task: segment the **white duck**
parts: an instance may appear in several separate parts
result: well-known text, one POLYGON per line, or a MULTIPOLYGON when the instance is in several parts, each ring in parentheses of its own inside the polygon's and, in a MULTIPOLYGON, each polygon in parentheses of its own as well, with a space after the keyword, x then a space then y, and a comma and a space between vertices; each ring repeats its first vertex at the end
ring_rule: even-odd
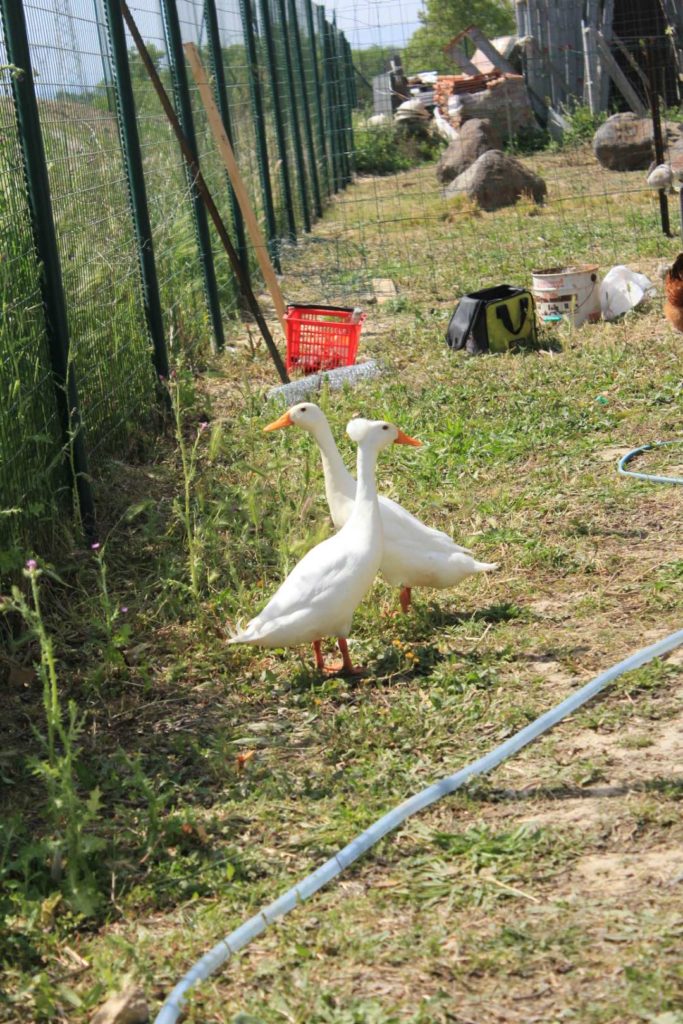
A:
POLYGON ((242 631, 231 637, 229 643, 245 643, 269 647, 293 646, 309 642, 313 644, 317 669, 325 669, 320 640, 326 636, 336 636, 342 656, 342 670, 348 673, 354 673, 346 641, 351 628, 353 613, 371 586, 381 563, 383 548, 382 525, 380 517, 375 478, 375 469, 378 453, 392 442, 420 446, 419 442, 386 422, 355 419, 347 425, 347 433, 358 445, 357 468, 358 486, 344 525, 339 532, 311 549, 294 568, 260 614, 250 621, 242 631))
MULTIPOLYGON (((404 613, 409 609, 412 587, 428 587, 443 589, 454 586, 468 575, 496 569, 498 564, 478 562, 468 550, 458 545, 445 533, 427 526, 397 503, 382 495, 379 500, 384 538, 384 551, 380 571, 389 585, 401 586, 400 603, 404 613)), ((303 402, 292 407, 278 419, 263 429, 269 431, 291 426, 298 426, 312 434, 321 451, 327 500, 335 528, 342 528, 351 514, 357 483, 344 465, 324 413, 315 403, 303 402)))

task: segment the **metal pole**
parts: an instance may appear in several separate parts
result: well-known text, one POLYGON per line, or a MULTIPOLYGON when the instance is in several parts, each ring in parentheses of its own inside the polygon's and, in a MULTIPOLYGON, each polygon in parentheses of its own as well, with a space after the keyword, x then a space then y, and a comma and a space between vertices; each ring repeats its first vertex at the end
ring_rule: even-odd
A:
POLYGON ((214 201, 208 188, 173 107, 125 0, 120 0, 123 17, 130 32, 164 111, 178 141, 183 156, 198 193, 205 205, 227 254, 245 300, 260 330, 282 383, 289 383, 289 377, 252 289, 248 278, 245 274, 214 201))
MULTIPOLYGON (((195 159, 198 154, 188 81, 186 72, 179 19, 175 0, 161 0, 172 77, 179 118, 186 139, 195 159)), ((222 349, 224 345, 223 328, 218 290, 206 212, 192 175, 188 173, 187 178, 191 196, 197 240, 202 267, 207 304, 217 349, 222 349)))
POLYGON ((353 119, 352 112, 357 104, 357 99, 351 47, 346 37, 342 32, 341 40, 345 71, 345 88, 347 100, 346 108, 347 116, 347 148, 349 167, 349 180, 351 180, 352 174, 355 170, 355 150, 353 132, 353 119))
MULTIPOLYGON (((653 40, 648 38, 646 45, 648 76, 649 86, 648 90, 653 126, 653 135, 656 161, 658 165, 664 162, 664 146, 662 132, 656 70, 655 66, 653 40)), ((662 231, 666 236, 671 237, 670 219, 666 189, 658 190, 662 231)))
POLYGON ((326 130, 328 145, 329 162, 331 169, 332 185, 335 193, 339 190, 340 186, 338 143, 332 82, 332 60, 328 28, 324 7, 317 5, 317 13, 320 37, 322 44, 322 57, 323 87, 326 112, 326 130))
POLYGON ((255 134, 257 145, 259 169, 262 189, 266 227, 266 233, 268 240, 271 260, 277 272, 281 273, 278 232, 273 202, 272 189, 270 177, 268 152, 265 131, 265 120, 259 80, 259 66, 254 28, 254 14, 251 0, 240 0, 240 9, 247 59, 247 68, 255 134))
POLYGON ((75 369, 71 356, 67 314, 50 192, 50 185, 36 97, 23 5, 15 0, 0 0, 8 60, 22 71, 13 77, 12 85, 19 135, 22 151, 34 244, 41 271, 40 286, 56 404, 64 446, 66 469, 71 486, 75 488, 82 525, 86 535, 92 535, 95 528, 95 512, 91 489, 83 425, 81 421, 75 369))
POLYGON ((144 309, 148 328, 153 347, 153 364, 159 376, 168 377, 169 366, 147 199, 142 158, 137 125, 135 104, 131 81, 124 27, 119 0, 103 0, 105 10, 111 55, 115 71, 116 112, 125 160, 127 178, 141 273, 144 309))
POLYGON ((291 128, 292 128, 299 191, 305 230, 310 233, 311 227, 311 221, 307 187, 307 180, 302 141, 298 116, 296 91, 293 70, 293 64, 287 22, 285 0, 277 0, 283 41, 283 46, 287 87, 289 99, 291 128))
MULTIPOLYGON (((231 145, 235 148, 224 68, 220 35, 215 0, 205 0, 204 6, 207 30, 207 36, 214 81, 216 100, 226 134, 231 145)), ((231 208, 237 250, 245 275, 249 275, 249 262, 244 223, 241 210, 231 183, 229 183, 231 208)))
POLYGON ((289 0, 289 26, 291 30, 294 46, 294 53, 297 69, 302 103, 304 128, 306 136, 310 174, 316 217, 322 216, 322 206, 313 135, 313 130, 304 65, 303 51, 296 7, 296 0, 289 0))
POLYGON ((328 196, 331 190, 331 186, 328 163, 328 158, 322 100, 322 88, 315 31, 312 0, 304 0, 306 17, 307 30, 309 41, 316 113, 319 155, 322 162, 325 188, 328 196))
POLYGON ((335 56, 336 85, 338 98, 342 148, 343 184, 348 184, 351 180, 350 146, 349 141, 350 117, 350 106, 346 86, 345 59, 343 51, 343 39, 337 27, 335 18, 333 25, 333 41, 335 56))
POLYGON ((339 64, 336 45, 336 26, 328 22, 327 27, 329 59, 329 70, 333 110, 333 122, 335 135, 338 172, 338 182, 339 188, 343 188, 347 182, 347 167, 344 141, 344 117, 339 78, 339 64))
POLYGON ((273 106, 273 116, 280 160, 280 167, 286 216, 291 241, 296 242, 297 235, 292 193, 284 115, 280 98, 278 78, 278 63, 274 43, 272 22, 269 7, 269 0, 260 0, 261 18, 264 32, 273 106))

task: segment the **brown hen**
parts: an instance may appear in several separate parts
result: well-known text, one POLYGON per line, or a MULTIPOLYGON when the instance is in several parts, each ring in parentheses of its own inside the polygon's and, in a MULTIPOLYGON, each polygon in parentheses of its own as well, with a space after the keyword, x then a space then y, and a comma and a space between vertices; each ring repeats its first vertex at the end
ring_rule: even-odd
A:
POLYGON ((677 257, 665 276, 665 284, 666 300, 664 306, 664 315, 676 330, 683 332, 683 252, 677 257))

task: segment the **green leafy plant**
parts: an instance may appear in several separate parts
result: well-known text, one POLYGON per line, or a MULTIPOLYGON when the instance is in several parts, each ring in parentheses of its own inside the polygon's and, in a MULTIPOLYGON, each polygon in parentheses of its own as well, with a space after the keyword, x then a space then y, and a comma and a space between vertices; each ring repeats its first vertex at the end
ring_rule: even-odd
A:
POLYGON ((593 114, 588 106, 580 104, 570 111, 566 110, 562 112, 568 126, 565 130, 562 142, 562 147, 574 147, 590 143, 596 131, 609 115, 604 112, 593 114))
POLYGON ((75 702, 70 700, 65 711, 61 704, 56 660, 52 638, 47 631, 41 610, 39 581, 43 573, 35 559, 28 559, 23 574, 30 584, 30 601, 18 586, 13 587, 11 594, 0 601, 0 611, 17 613, 22 618, 39 647, 38 675, 42 683, 42 700, 45 717, 45 735, 40 737, 45 750, 45 758, 32 760, 33 770, 46 786, 48 813, 52 823, 53 835, 39 850, 49 851, 49 872, 51 879, 62 887, 73 909, 87 916, 95 913, 99 900, 92 860, 94 854, 103 848, 103 840, 91 833, 90 826, 97 821, 100 804, 100 792, 96 786, 85 799, 80 795, 77 785, 78 760, 77 745, 80 729, 79 712, 75 702))
POLYGON ((168 386, 174 417, 175 436, 180 456, 183 486, 182 496, 179 505, 179 517, 183 527, 187 552, 187 565, 191 591, 196 600, 200 595, 201 587, 201 545, 199 540, 193 490, 197 469, 200 443, 208 428, 208 423, 205 419, 200 421, 193 436, 186 436, 184 421, 186 396, 190 385, 186 374, 173 370, 169 379, 168 386))

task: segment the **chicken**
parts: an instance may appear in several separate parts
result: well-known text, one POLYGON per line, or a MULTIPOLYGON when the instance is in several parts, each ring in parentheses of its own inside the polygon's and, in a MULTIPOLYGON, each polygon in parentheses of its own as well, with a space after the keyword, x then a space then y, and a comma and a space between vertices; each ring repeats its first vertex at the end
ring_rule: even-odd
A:
POLYGON ((648 187, 658 190, 663 190, 671 188, 673 181, 673 173, 671 165, 667 163, 656 165, 654 163, 650 165, 649 173, 646 180, 648 187))
POLYGON ((664 306, 664 315, 676 330, 683 333, 683 253, 680 253, 668 271, 665 278, 665 286, 666 300, 664 306))

